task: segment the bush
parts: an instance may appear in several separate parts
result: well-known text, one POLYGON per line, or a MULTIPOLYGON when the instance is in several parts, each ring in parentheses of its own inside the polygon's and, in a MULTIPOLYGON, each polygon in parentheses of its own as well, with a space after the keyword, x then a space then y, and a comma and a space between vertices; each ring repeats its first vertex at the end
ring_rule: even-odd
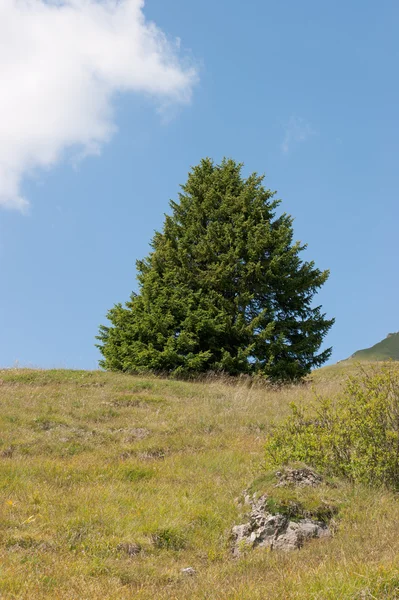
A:
POLYGON ((266 458, 267 468, 300 461, 313 466, 330 475, 343 476, 353 481, 376 485, 382 484, 395 489, 399 489, 399 370, 389 363, 368 373, 362 370, 348 379, 343 394, 335 399, 316 397, 315 401, 308 411, 298 405, 292 404, 292 413, 285 423, 275 428, 267 442, 266 449, 266 458))

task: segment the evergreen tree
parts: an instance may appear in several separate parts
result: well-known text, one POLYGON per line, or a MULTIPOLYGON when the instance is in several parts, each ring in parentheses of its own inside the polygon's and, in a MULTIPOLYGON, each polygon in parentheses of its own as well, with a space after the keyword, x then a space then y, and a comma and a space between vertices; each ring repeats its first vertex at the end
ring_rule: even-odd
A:
POLYGON ((186 376, 214 370, 231 374, 250 373, 263 375, 275 381, 299 380, 329 358, 331 349, 317 353, 333 321, 326 319, 320 308, 312 305, 313 296, 328 278, 328 271, 320 271, 310 262, 303 262, 299 256, 306 246, 293 242, 292 218, 286 214, 276 217, 275 210, 279 203, 272 192, 262 187, 263 178, 255 173, 244 179, 241 173, 242 165, 226 158, 219 166, 205 158, 190 173, 177 202, 171 201, 172 214, 165 217, 163 231, 155 233, 151 245, 153 250, 146 259, 137 262, 139 294, 133 293, 126 305, 117 304, 107 314, 111 327, 101 326, 98 339, 103 358, 100 364, 106 369, 139 372, 148 370, 186 376))

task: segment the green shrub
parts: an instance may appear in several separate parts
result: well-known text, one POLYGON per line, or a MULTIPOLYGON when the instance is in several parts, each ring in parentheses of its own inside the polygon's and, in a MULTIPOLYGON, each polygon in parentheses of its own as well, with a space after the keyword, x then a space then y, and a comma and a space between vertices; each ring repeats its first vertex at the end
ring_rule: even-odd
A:
POLYGON ((152 539, 154 546, 160 549, 175 550, 177 551, 185 548, 187 544, 185 537, 182 532, 172 529, 167 528, 165 529, 159 529, 152 534, 152 539))
POLYGON ((341 396, 335 399, 316 397, 315 401, 308 411, 297 405, 291 405, 292 412, 286 422, 275 428, 267 442, 266 449, 266 468, 294 462, 303 462, 321 470, 328 474, 346 477, 353 481, 375 485, 382 484, 399 490, 399 371, 390 362, 368 373, 362 370, 355 375, 349 378, 341 396))

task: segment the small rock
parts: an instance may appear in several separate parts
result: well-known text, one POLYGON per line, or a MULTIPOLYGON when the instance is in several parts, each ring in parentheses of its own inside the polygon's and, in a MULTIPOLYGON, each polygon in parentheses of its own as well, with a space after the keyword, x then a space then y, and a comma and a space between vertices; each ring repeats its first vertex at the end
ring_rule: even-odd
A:
POLYGON ((12 458, 12 457, 14 453, 14 448, 12 445, 1 452, 0 455, 3 458, 12 458))
POLYGON ((279 471, 275 474, 279 481, 276 485, 276 487, 280 487, 284 486, 293 485, 301 487, 308 486, 316 487, 322 483, 323 479, 320 475, 311 469, 306 467, 299 469, 286 469, 282 472, 279 471))
POLYGON ((118 544, 117 549, 117 550, 125 552, 128 556, 134 556, 138 555, 141 551, 141 547, 139 544, 126 542, 127 543, 122 543, 118 544))
POLYGON ((149 460, 164 459, 166 455, 165 451, 161 448, 156 448, 152 449, 149 449, 143 452, 138 455, 141 460, 149 460))
POLYGON ((196 574, 196 570, 192 567, 189 567, 181 569, 181 572, 182 574, 192 576, 196 574))

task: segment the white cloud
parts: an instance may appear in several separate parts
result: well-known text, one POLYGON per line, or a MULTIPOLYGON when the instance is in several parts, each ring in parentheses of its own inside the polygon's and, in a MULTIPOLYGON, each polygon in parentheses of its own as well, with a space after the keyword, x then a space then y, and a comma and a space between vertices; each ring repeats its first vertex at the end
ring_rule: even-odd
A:
POLYGON ((307 141, 310 137, 316 134, 311 125, 301 118, 295 117, 291 117, 288 122, 285 126, 285 133, 283 141, 281 145, 281 149, 284 154, 289 153, 293 146, 299 143, 307 141))
POLYGON ((158 99, 161 106, 173 102, 188 102, 196 79, 195 69, 185 66, 178 56, 180 40, 170 43, 162 31, 143 17, 144 0, 0 0, 0 206, 23 210, 28 206, 28 201, 20 195, 21 179, 37 167, 50 167, 62 158, 63 151, 77 145, 85 154, 98 153, 104 143, 108 141, 115 130, 112 109, 112 98, 115 93, 128 91, 142 93, 158 99))

